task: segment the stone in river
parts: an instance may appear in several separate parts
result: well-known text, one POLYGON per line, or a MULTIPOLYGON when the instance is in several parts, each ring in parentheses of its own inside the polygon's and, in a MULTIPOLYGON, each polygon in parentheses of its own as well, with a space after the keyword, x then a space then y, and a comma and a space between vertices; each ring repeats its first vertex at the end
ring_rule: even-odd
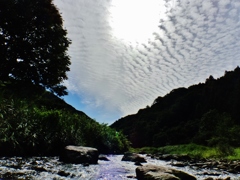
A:
POLYGON ((185 172, 171 168, 163 166, 149 165, 144 165, 146 166, 141 166, 136 168, 136 176, 138 180, 197 180, 196 177, 193 176, 185 172))
POLYGON ((85 163, 92 164, 97 164, 98 162, 98 158, 99 154, 97 149, 95 148, 90 147, 76 146, 75 146, 70 145, 65 147, 59 158, 59 160, 66 163, 81 164, 87 164, 85 163))
POLYGON ((145 158, 135 153, 126 152, 123 157, 122 160, 123 161, 125 161, 138 162, 142 163, 146 162, 145 158))

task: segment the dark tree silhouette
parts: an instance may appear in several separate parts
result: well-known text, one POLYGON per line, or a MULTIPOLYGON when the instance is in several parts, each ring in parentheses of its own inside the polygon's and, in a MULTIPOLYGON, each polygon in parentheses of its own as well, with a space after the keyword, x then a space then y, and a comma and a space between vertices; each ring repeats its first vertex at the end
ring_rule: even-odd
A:
POLYGON ((71 41, 66 37, 67 31, 61 26, 63 25, 62 18, 58 10, 53 3, 52 0, 1 0, 0 3, 0 80, 4 81, 12 79, 21 81, 25 83, 30 83, 41 86, 51 91, 59 96, 62 96, 67 94, 65 86, 61 85, 62 81, 67 79, 66 71, 69 71, 70 59, 66 52, 71 41))
POLYGON ((204 145, 215 146, 221 149, 222 152, 230 152, 231 149, 224 147, 236 146, 237 148, 240 144, 239 140, 240 136, 240 113, 239 109, 240 105, 240 68, 238 67, 233 71, 226 71, 224 76, 214 80, 213 76, 209 76, 205 83, 201 83, 185 88, 180 88, 172 90, 171 92, 162 97, 158 97, 154 102, 151 107, 139 110, 137 114, 130 115, 122 118, 113 123, 111 127, 123 132, 131 142, 133 147, 154 146, 158 147, 161 146, 178 144, 195 143, 204 145))

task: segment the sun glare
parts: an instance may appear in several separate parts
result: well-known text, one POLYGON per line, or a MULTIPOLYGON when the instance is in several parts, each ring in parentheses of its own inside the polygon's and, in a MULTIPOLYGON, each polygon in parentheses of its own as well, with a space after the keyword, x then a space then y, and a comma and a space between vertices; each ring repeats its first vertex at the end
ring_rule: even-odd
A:
POLYGON ((112 34, 117 38, 126 42, 133 44, 138 43, 142 43, 146 42, 152 38, 153 38, 153 34, 158 28, 160 19, 165 20, 167 15, 166 14, 169 9, 166 5, 166 2, 163 0, 112 0, 112 4, 110 10, 110 25, 112 29, 112 34))

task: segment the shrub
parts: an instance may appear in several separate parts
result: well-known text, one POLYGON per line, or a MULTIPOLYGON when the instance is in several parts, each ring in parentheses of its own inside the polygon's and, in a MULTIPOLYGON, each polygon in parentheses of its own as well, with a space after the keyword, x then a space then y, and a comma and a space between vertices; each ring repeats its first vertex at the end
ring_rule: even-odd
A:
POLYGON ((56 155, 60 153, 59 150, 65 146, 70 144, 73 145, 78 145, 89 146, 98 148, 101 153, 118 153, 123 152, 128 149, 129 143, 123 134, 116 131, 104 124, 100 124, 94 120, 88 117, 83 113, 74 113, 71 111, 64 109, 50 109, 46 106, 40 107, 26 99, 20 100, 15 98, 7 99, 0 95, 0 155, 56 155))

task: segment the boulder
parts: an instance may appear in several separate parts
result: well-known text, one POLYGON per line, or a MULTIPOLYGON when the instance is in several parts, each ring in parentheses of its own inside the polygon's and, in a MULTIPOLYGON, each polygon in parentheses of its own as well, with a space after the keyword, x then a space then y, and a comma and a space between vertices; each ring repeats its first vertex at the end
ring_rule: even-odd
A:
POLYGON ((145 158, 135 153, 126 152, 123 157, 122 160, 123 161, 125 161, 138 162, 142 163, 146 162, 145 158))
POLYGON ((146 166, 141 166, 136 168, 136 176, 138 180, 195 180, 197 179, 193 176, 185 172, 168 167, 163 166, 149 165, 144 165, 146 166))
POLYGON ((69 145, 70 146, 66 146, 60 155, 59 160, 66 163, 81 164, 97 164, 98 160, 98 158, 99 154, 97 149, 95 148, 79 146, 75 146, 69 145))
POLYGON ((99 155, 99 158, 97 159, 104 161, 111 161, 104 155, 99 155))

